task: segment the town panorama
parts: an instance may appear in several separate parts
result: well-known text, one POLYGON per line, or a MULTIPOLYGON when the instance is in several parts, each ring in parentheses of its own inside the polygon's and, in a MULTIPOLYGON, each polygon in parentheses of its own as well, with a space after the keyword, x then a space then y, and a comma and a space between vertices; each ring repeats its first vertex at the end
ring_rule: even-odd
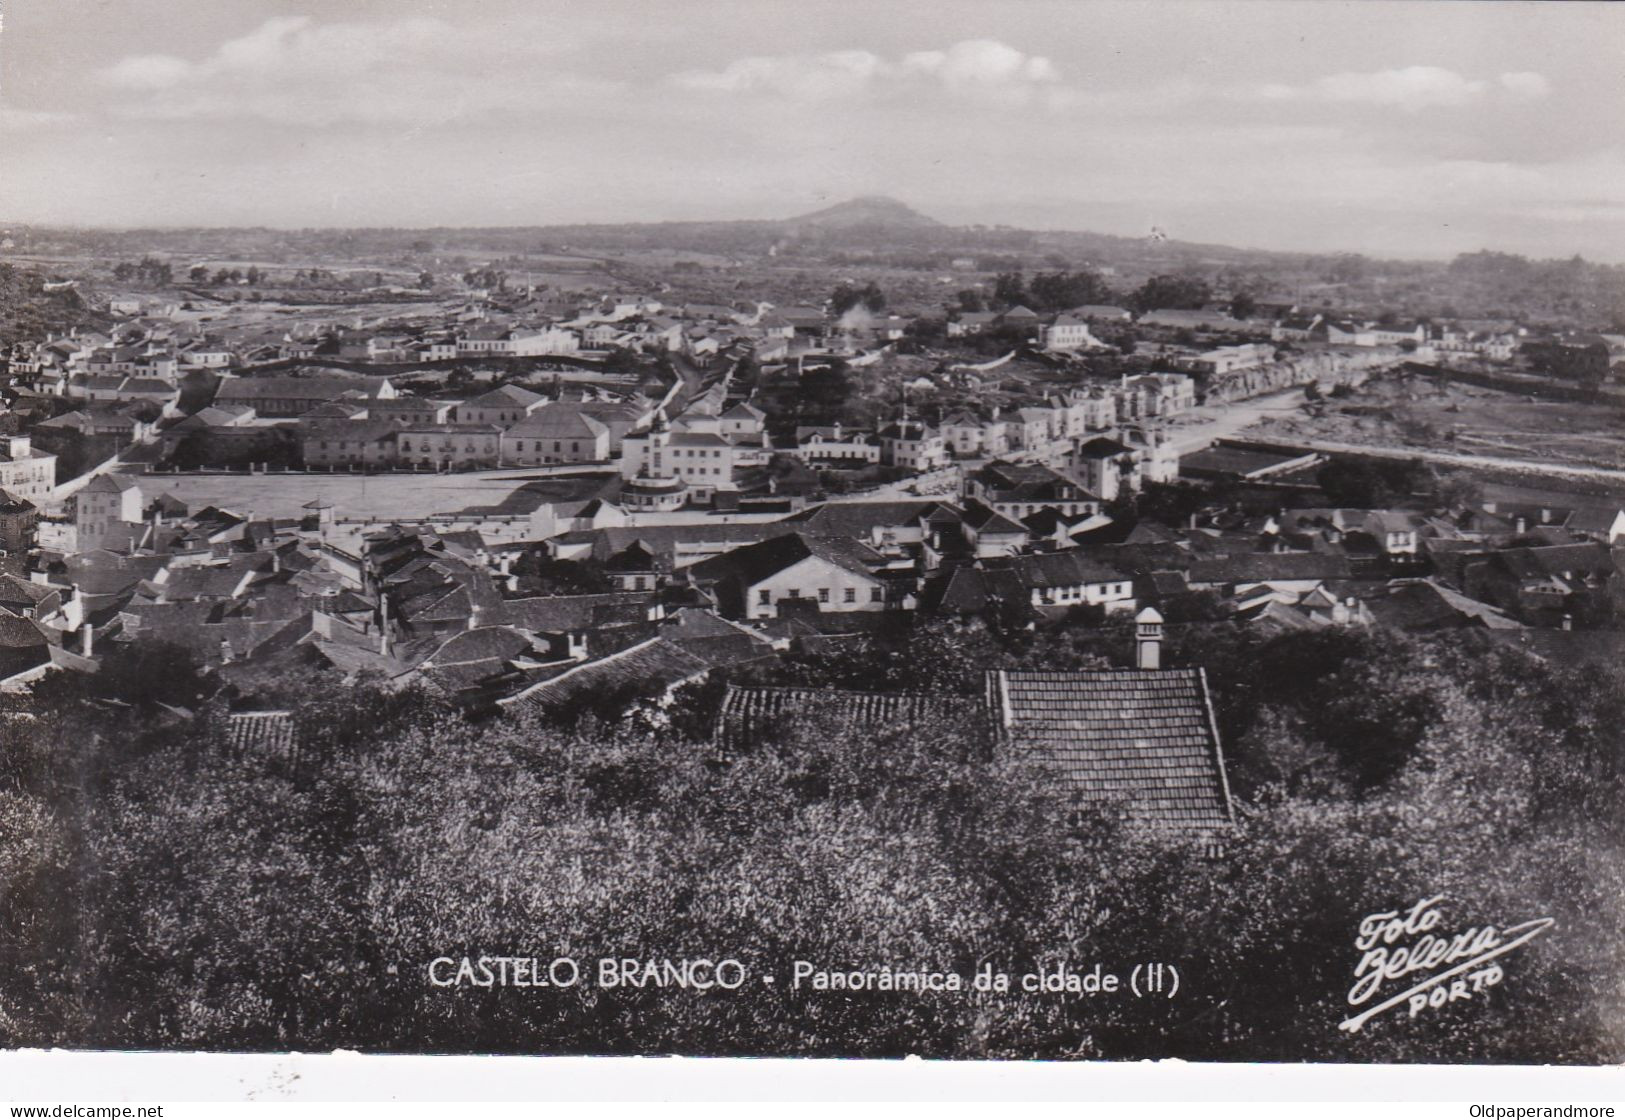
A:
MULTIPOLYGON (((1625 1061, 1625 550, 1625 266, 1496 244, 1436 255, 1353 251, 1334 232, 1315 250, 1229 247, 1194 223, 1106 233, 943 219, 905 188, 735 220, 499 223, 401 223, 4 223, 0 248, 0 1046, 128 1049, 1601 1064, 1625 1061)), ((1538 97, 1531 74, 1509 73, 1482 97, 1538 97)))

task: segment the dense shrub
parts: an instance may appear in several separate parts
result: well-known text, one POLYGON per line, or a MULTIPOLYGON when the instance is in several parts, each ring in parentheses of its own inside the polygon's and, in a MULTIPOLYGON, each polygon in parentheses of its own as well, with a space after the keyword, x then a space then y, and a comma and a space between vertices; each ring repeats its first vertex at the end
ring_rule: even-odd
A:
MULTIPOLYGON (((334 689, 308 697, 307 711, 322 728, 299 771, 221 749, 222 711, 206 703, 187 719, 155 705, 101 710, 59 693, 0 727, 0 1044, 233 1049, 640 1052, 1138 1058, 1617 1062, 1624 1057, 1625 894, 1618 732, 1625 706, 1616 678, 1563 675, 1473 641, 1297 636, 1267 641, 1219 627, 1170 645, 1172 656, 1203 657, 1220 699, 1242 824, 1221 855, 1123 834, 1105 813, 1068 827, 1052 783, 1004 751, 988 762, 960 728, 866 736, 792 720, 774 740, 724 763, 702 738, 715 684, 688 690, 668 725, 597 718, 563 728, 532 714, 471 723, 418 698, 334 689), (1504 961, 1507 980, 1490 994, 1410 1020, 1398 1010, 1353 1035, 1343 1031, 1360 917, 1437 894, 1455 928, 1552 916, 1555 929, 1504 961), (1038 963, 1127 973, 1137 963, 1174 963, 1183 983, 1178 999, 791 990, 788 970, 797 958, 837 967, 1025 971, 1038 963), (738 958, 750 972, 742 990, 437 988, 426 981, 432 958, 482 955, 738 958)), ((930 627, 899 642, 872 683, 950 685, 986 658, 1096 657, 1077 636, 930 627)))

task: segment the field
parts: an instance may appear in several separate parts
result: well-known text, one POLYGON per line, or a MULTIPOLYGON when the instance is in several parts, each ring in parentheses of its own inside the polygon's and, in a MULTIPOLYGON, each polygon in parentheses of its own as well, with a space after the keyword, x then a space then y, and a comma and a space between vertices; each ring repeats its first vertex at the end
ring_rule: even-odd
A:
POLYGON ((1300 413, 1270 418, 1245 432, 1249 438, 1322 441, 1388 447, 1405 447, 1557 464, 1614 468, 1625 466, 1625 412, 1605 404, 1543 400, 1455 383, 1445 384, 1421 376, 1372 381, 1347 398, 1327 400, 1300 413))

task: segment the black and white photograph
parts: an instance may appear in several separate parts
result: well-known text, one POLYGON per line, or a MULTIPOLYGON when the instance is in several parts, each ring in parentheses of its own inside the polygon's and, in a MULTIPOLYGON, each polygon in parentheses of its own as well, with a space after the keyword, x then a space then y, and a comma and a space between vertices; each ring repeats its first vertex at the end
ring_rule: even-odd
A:
POLYGON ((6 0, 0 30, 0 1050, 264 1054, 465 1055, 1611 1067, 1625 1060, 1625 6, 1597 3, 1239 0, 6 0))

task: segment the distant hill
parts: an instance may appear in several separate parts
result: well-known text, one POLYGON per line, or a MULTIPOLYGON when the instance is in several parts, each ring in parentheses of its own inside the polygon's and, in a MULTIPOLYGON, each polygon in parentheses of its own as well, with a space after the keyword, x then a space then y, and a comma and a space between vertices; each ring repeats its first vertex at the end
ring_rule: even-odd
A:
POLYGON ((787 220, 782 224, 793 230, 819 229, 836 230, 871 228, 919 230, 947 228, 944 224, 918 212, 902 202, 886 196, 863 196, 787 220))

